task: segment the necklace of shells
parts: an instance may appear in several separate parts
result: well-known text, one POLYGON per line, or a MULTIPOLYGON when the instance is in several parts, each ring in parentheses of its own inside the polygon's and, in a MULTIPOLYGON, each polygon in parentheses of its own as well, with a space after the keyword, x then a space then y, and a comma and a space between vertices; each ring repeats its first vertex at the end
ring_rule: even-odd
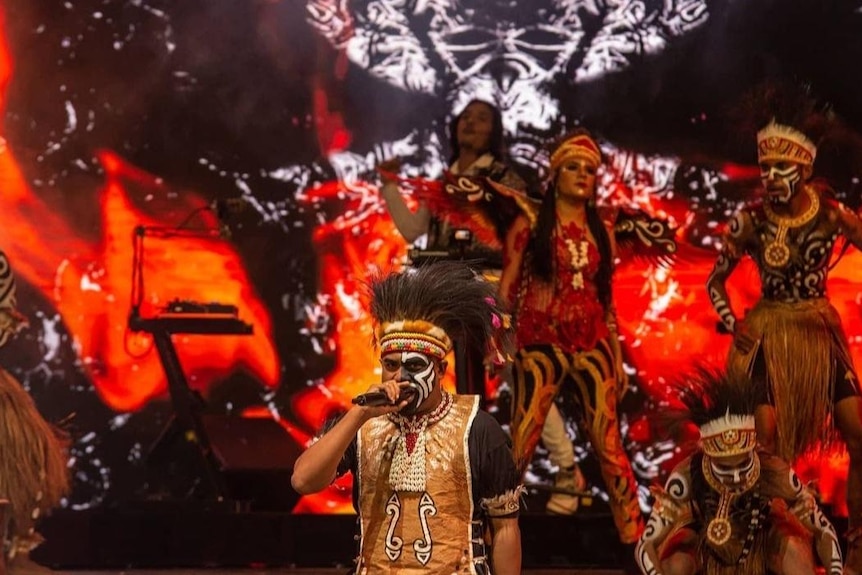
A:
POLYGON ((396 424, 399 432, 395 439, 396 444, 390 469, 389 480, 390 485, 395 491, 424 492, 426 487, 426 481, 425 458, 427 427, 440 421, 450 410, 453 400, 451 395, 444 390, 441 401, 433 411, 426 415, 415 417, 405 417, 399 414, 389 414, 390 419, 396 424))
MULTIPOLYGON (((584 236, 581 230, 581 239, 576 241, 568 237, 565 238, 565 243, 570 255, 570 261, 572 268, 572 278, 571 282, 573 290, 581 290, 584 286, 584 280, 583 271, 586 267, 589 261, 588 254, 589 246, 589 242, 584 236)), ((581 229, 576 223, 572 222, 572 225, 576 226, 581 229)))

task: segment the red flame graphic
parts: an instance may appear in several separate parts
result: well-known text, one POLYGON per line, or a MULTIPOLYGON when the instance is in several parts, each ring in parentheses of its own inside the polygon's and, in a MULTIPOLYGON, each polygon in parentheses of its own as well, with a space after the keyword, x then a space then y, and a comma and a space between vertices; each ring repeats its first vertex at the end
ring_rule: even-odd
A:
MULTIPOLYGON (((37 287, 56 307, 73 337, 86 369, 103 401, 116 410, 132 410, 165 393, 165 379, 158 358, 145 336, 129 336, 125 327, 131 301, 132 230, 137 225, 161 225, 160 217, 144 212, 130 197, 132 187, 157 196, 164 189, 158 179, 135 168, 110 151, 98 155, 108 177, 101 191, 101 236, 98 241, 84 239, 75 226, 30 190, 12 151, 0 141, 0 184, 5 201, 0 213, 0 241, 21 280, 37 287)), ((297 425, 284 424, 298 440, 309 440, 299 428, 317 428, 328 414, 348 407, 352 398, 380 378, 361 281, 372 270, 399 267, 406 249, 372 186, 332 182, 309 192, 308 203, 336 201, 344 205, 341 216, 316 228, 314 238, 321 265, 320 292, 328 299, 336 326, 326 347, 336 353, 336 367, 323 383, 296 395, 292 405, 297 425)), ((216 379, 245 368, 266 385, 276 386, 280 364, 271 338, 269 313, 254 292, 239 256, 228 243, 206 238, 153 239, 147 241, 145 313, 152 312, 171 298, 226 302, 239 306, 241 318, 255 325, 255 336, 188 336, 175 339, 191 385, 205 391, 216 379)), ((617 270, 615 292, 621 327, 629 355, 646 387, 693 361, 722 362, 730 340, 715 331, 717 318, 709 305, 704 284, 714 256, 704 253, 664 274, 630 264, 617 270)), ((829 295, 843 317, 858 366, 862 328, 857 287, 862 256, 852 249, 832 272, 829 295)), ((835 455, 828 466, 799 464, 806 479, 819 477, 821 490, 840 505, 846 480, 847 458, 835 455)), ((322 494, 301 499, 296 512, 351 513, 349 476, 322 494)), ((756 274, 750 268, 737 270, 730 289, 738 313, 757 298, 756 274)), ((350 139, 334 111, 323 134, 323 148, 340 150, 350 139)), ((5 104, 5 94, 13 69, 5 37, 0 36, 0 111, 5 104)), ((679 222, 688 207, 677 204, 655 205, 651 211, 672 213, 679 222)), ((185 213, 203 205, 202 198, 187 192, 179 200, 185 213)), ((649 430, 635 424, 635 435, 647 437, 649 430)), ((318 94, 317 109, 329 107, 318 94)), ((451 377, 444 384, 452 389, 451 377)))
MULTIPOLYGON (((135 410, 151 399, 164 395, 166 382, 161 363, 146 335, 130 335, 125 328, 130 308, 132 265, 132 231, 136 225, 155 226, 162 223, 155 217, 147 215, 129 199, 128 185, 154 196, 164 195, 164 187, 158 179, 131 166, 110 151, 98 154, 107 177, 100 194, 101 236, 97 241, 83 239, 63 214, 46 203, 30 189, 11 149, 5 142, 0 153, 0 183, 4 192, 4 204, 0 214, 0 240, 20 281, 36 286, 56 307, 70 333, 86 371, 103 401, 114 410, 135 410)), ((269 314, 255 293, 238 254, 228 243, 205 238, 182 238, 171 240, 148 239, 145 275, 147 281, 145 299, 151 310, 174 298, 231 303, 239 307, 241 318, 255 326, 254 336, 187 336, 174 339, 191 386, 201 390, 238 369, 245 369, 265 384, 273 387, 278 382, 279 362, 272 340, 269 314)), ((11 61, 4 37, 0 39, 0 87, 5 88, 11 79, 11 61)), ((187 192, 178 201, 186 213, 205 204, 204 199, 187 192)), ((214 224, 211 214, 207 223, 214 224)))

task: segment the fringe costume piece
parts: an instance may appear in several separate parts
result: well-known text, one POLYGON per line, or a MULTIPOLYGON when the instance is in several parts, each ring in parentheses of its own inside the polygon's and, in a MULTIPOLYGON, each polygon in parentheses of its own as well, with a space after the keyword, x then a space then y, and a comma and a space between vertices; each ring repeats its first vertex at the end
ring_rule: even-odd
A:
POLYGON ((571 400, 579 407, 578 427, 589 439, 599 461, 601 472, 609 497, 609 503, 620 539, 624 543, 636 542, 644 529, 637 496, 637 484, 620 435, 616 406, 617 397, 614 356, 608 341, 602 338, 593 350, 569 354, 562 351, 556 346, 544 345, 532 345, 520 350, 515 357, 513 375, 515 379, 511 427, 514 459, 521 474, 531 460, 551 405, 561 389, 572 393, 571 400))
POLYGON ((0 443, 3 453, 0 463, 0 497, 8 499, 11 505, 11 521, 6 537, 11 543, 10 555, 17 550, 30 550, 40 539, 34 532, 35 521, 42 515, 59 504, 70 491, 70 480, 67 462, 67 441, 61 431, 45 421, 39 413, 31 397, 11 374, 0 368, 0 443))
POLYGON ((742 368, 751 374, 756 384, 765 385, 776 412, 777 436, 777 456, 791 462, 807 451, 826 447, 837 439, 831 416, 833 405, 835 381, 853 374, 853 365, 838 313, 826 298, 819 298, 792 303, 785 303, 763 299, 747 314, 744 321, 750 333, 760 334, 760 342, 747 354, 741 354, 732 346, 729 358, 729 368, 742 368), (762 354, 766 374, 753 373, 758 354, 762 354), (765 375, 766 381, 757 381, 765 375))

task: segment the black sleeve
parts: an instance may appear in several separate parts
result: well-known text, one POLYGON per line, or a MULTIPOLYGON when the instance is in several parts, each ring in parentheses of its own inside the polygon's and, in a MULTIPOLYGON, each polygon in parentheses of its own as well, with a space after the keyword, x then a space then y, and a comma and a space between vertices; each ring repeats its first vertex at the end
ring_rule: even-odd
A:
POLYGON ((512 454, 510 440, 496 420, 487 412, 479 411, 472 425, 468 441, 470 453, 470 463, 473 480, 473 496, 476 509, 484 509, 487 515, 498 517, 517 517, 519 508, 515 504, 519 498, 519 490, 520 478, 515 466, 512 454), (498 503, 507 508, 502 513, 498 503), (495 509, 487 509, 490 502, 495 509))
MULTIPOLYGON (((357 441, 355 436, 346 450, 337 468, 337 478, 350 471, 355 473, 357 465, 357 441)), ((340 421, 344 414, 341 414, 328 418, 317 435, 315 441, 328 432, 340 421)))

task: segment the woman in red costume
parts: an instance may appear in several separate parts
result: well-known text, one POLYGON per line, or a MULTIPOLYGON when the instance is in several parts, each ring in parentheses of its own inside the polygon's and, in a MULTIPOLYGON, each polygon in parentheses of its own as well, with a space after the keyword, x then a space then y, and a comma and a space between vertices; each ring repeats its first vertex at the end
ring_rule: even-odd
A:
MULTIPOLYGON (((514 387, 511 429, 515 459, 522 473, 528 465, 559 392, 576 405, 579 428, 592 444, 600 464, 617 530, 623 543, 634 544, 642 533, 643 523, 634 475, 622 443, 617 418, 617 395, 625 382, 611 298, 611 283, 616 245, 612 222, 603 221, 595 204, 597 171, 601 162, 601 149, 585 131, 565 139, 550 155, 550 181, 537 216, 521 215, 511 227, 506 242, 500 292, 515 316, 518 350, 514 362, 514 387)), ((574 473, 574 468, 559 473, 574 473)))

